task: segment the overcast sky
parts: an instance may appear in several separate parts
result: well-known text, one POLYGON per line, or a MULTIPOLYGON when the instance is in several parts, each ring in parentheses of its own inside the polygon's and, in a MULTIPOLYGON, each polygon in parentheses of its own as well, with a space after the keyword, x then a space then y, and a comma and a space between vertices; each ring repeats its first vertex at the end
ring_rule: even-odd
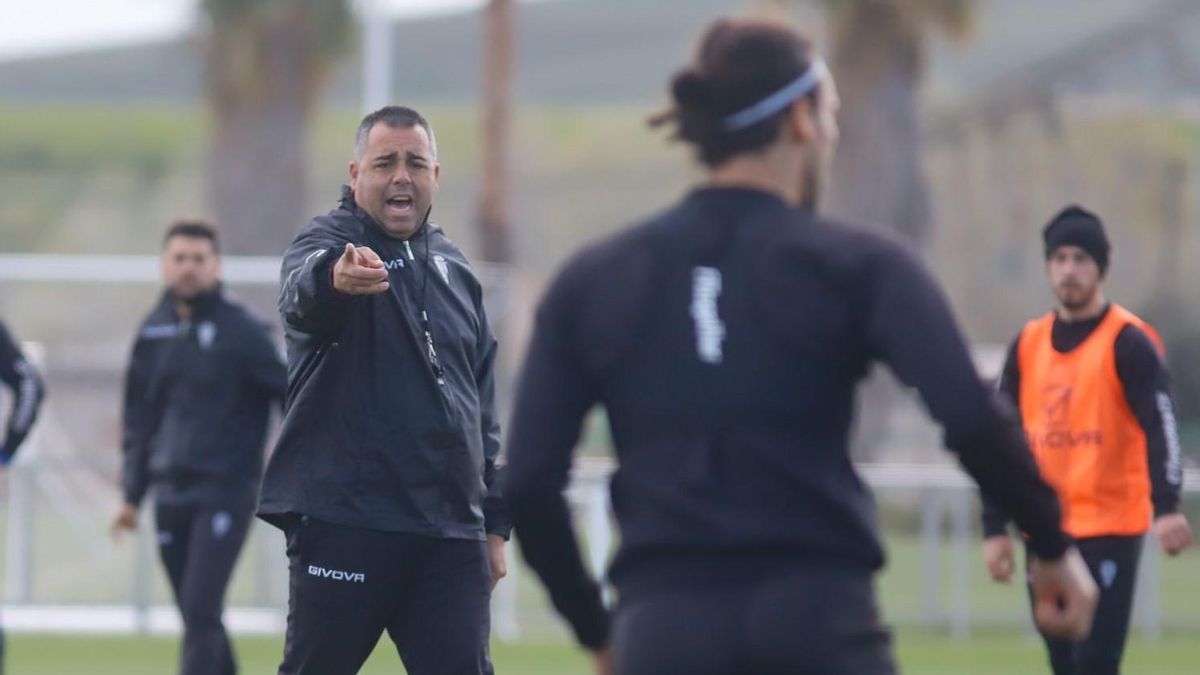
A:
MULTIPOLYGON (((100 46, 107 46, 170 38, 179 35, 194 25, 199 12, 199 0, 0 0, 0 61, 100 46)), ((354 0, 356 7, 373 4, 393 16, 416 16, 459 11, 479 7, 485 0, 354 0)))

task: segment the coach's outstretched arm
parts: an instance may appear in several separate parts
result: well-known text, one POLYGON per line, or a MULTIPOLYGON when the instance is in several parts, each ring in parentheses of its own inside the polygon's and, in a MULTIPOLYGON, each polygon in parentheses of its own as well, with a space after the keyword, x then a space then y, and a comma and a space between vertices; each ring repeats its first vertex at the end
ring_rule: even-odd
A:
POLYGON ((889 364, 902 382, 917 389, 933 417, 944 427, 946 445, 957 454, 962 465, 981 487, 1030 537, 1030 547, 1038 560, 1034 566, 1034 592, 1039 601, 1035 617, 1044 634, 1078 639, 1088 633, 1098 592, 1081 559, 1061 529, 1058 500, 1052 489, 1042 480, 1019 425, 1011 414, 1006 414, 991 391, 980 380, 943 294, 926 271, 910 254, 891 256, 872 266, 867 325, 868 342, 881 359, 889 364))
POLYGON ((339 323, 354 296, 379 293, 388 289, 388 275, 378 255, 368 247, 354 245, 331 228, 317 226, 308 230, 297 237, 285 254, 281 272, 281 288, 278 306, 284 321, 292 328, 308 333, 319 333, 339 323))
POLYGON ((567 347, 569 330, 562 305, 566 295, 561 280, 549 292, 541 306, 521 376, 508 439, 509 458, 504 477, 504 492, 524 557, 544 583, 558 612, 569 622, 579 642, 594 653, 602 673, 606 665, 609 634, 609 614, 602 602, 600 587, 585 568, 563 493, 568 483, 573 453, 584 417, 597 398, 580 366, 582 360, 567 347))

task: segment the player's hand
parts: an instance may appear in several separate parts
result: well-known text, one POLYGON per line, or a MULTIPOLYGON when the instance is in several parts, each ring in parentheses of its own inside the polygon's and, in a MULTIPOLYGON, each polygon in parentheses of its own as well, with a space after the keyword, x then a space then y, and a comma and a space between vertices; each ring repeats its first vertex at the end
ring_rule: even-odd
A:
POLYGON ((614 673, 610 651, 608 647, 603 648, 592 652, 593 662, 597 675, 612 675, 614 673))
POLYGON ((137 528, 138 512, 137 507, 129 504, 124 504, 115 517, 110 527, 110 533, 114 541, 119 541, 125 531, 135 531, 137 528))
POLYGON ((368 247, 357 247, 349 243, 345 247, 343 254, 335 263, 332 273, 333 288, 338 292, 349 295, 366 295, 379 293, 389 289, 388 273, 378 255, 368 247))
POLYGON ((1098 595, 1098 589, 1077 548, 1070 547, 1059 560, 1049 561, 1033 558, 1030 564, 1035 623, 1042 634, 1051 639, 1078 641, 1086 638, 1090 632, 1098 595))
POLYGON ((489 534, 487 537, 487 545, 488 549, 491 573, 491 587, 494 589, 499 580, 503 578, 507 575, 507 569, 505 551, 505 546, 506 542, 504 538, 498 535, 489 534))
POLYGON ((1155 519, 1153 526, 1153 531, 1163 551, 1171 556, 1175 556, 1192 545, 1193 537, 1189 524, 1185 516, 1179 513, 1164 514, 1155 519))
POLYGON ((1010 582, 1014 569, 1013 543, 1009 535, 999 535, 985 538, 983 545, 983 553, 986 566, 990 575, 994 581, 1004 583, 1010 582))

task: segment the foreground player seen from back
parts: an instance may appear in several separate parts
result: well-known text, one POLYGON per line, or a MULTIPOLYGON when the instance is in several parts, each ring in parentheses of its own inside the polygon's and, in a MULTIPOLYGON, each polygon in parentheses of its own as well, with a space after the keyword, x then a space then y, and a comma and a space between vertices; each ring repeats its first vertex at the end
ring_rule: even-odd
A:
POLYGON ((883 362, 920 393, 964 467, 1030 535, 1038 624, 1048 635, 1086 636, 1097 592, 1078 554, 1061 531, 1056 495, 1040 478, 1020 430, 979 379, 942 293, 911 254, 889 240, 814 215, 837 137, 838 93, 833 79, 807 41, 787 28, 760 22, 722 20, 705 32, 696 61, 673 79, 674 110, 668 117, 708 170, 706 179, 676 206, 579 254, 558 274, 541 305, 520 382, 511 431, 506 492, 523 552, 601 671, 633 675, 768 673, 895 673, 889 635, 878 614, 872 580, 884 560, 871 498, 849 460, 847 445, 855 388, 872 362, 883 362), (562 492, 584 415, 596 403, 606 407, 619 465, 610 488, 622 542, 610 573, 621 600, 611 619, 596 582, 584 569, 562 492))
MULTIPOLYGON (((1000 389, 1019 409, 1042 475, 1055 488, 1064 510, 1063 527, 1074 540, 1101 591, 1092 633, 1085 641, 1046 639, 1050 662, 1055 675, 1111 675, 1119 672, 1128 630, 1144 533, 1152 529, 1163 551, 1174 556, 1193 543, 1188 519, 1178 510, 1182 482, 1181 454, 1161 342, 1154 328, 1127 310, 1107 300, 1103 289, 1111 248, 1099 217, 1074 205, 1057 214, 1043 231, 1048 277, 1058 305, 1054 311, 1028 323, 1011 346, 1000 383, 1000 389)), ((1004 509, 984 499, 984 557, 990 573, 996 581, 1009 582, 1014 570, 1013 550, 1004 509)))

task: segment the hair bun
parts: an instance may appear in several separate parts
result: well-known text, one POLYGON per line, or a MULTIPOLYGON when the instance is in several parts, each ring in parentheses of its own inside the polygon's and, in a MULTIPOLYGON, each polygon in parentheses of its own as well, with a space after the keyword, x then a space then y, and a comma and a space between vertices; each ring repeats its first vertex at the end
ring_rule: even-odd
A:
POLYGON ((672 85, 672 94, 679 107, 691 109, 706 108, 711 99, 709 84, 704 78, 692 69, 688 69, 679 73, 674 79, 672 85))

